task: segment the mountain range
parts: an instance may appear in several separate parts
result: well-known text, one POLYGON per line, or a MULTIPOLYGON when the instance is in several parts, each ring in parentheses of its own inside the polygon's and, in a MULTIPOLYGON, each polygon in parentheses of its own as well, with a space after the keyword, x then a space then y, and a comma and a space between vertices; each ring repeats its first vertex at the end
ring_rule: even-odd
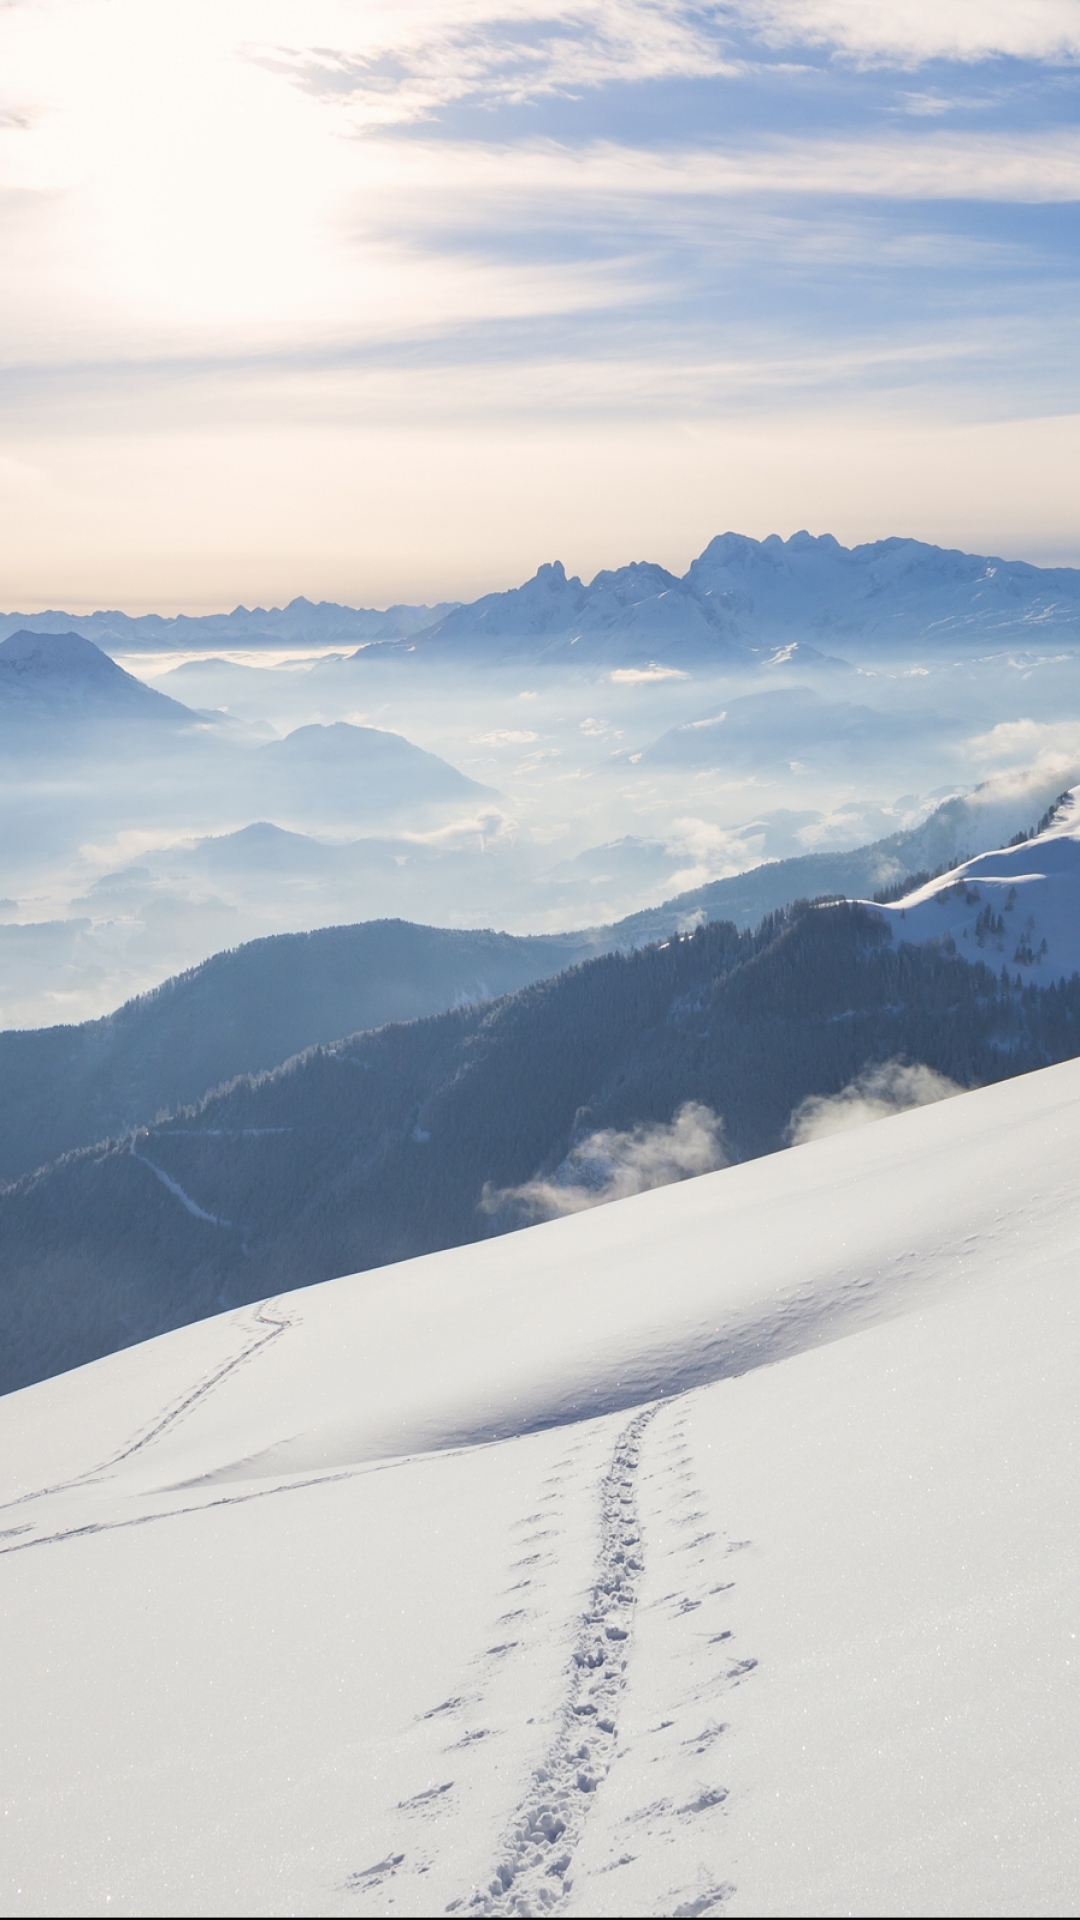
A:
POLYGON ((493 791, 394 731, 341 721, 301 725, 278 740, 252 739, 222 712, 195 710, 152 688, 120 666, 93 641, 79 634, 20 631, 0 642, 0 736, 8 750, 68 755, 74 748, 83 753, 112 753, 118 745, 118 727, 133 749, 159 750, 173 737, 182 748, 209 739, 217 751, 218 766, 232 749, 235 769, 248 789, 249 804, 305 812, 315 793, 320 814, 340 812, 351 818, 491 797, 493 791))
POLYGON ((313 603, 300 595, 283 608, 236 608, 227 614, 130 615, 119 610, 101 611, 75 616, 56 609, 27 615, 15 612, 0 615, 0 634, 9 635, 21 628, 44 633, 60 633, 76 622, 82 633, 107 651, 204 649, 208 647, 285 649, 327 646, 353 646, 404 639, 438 621, 454 603, 412 606, 398 605, 382 610, 348 607, 326 602, 313 603))
MULTIPOLYGON (((730 532, 714 537, 681 577, 647 561, 600 571, 588 584, 551 561, 520 587, 484 595, 471 604, 389 608, 384 613, 298 599, 282 610, 236 608, 231 614, 160 616, 98 612, 78 619, 79 630, 110 650, 213 649, 254 646, 344 647, 419 654, 423 658, 471 656, 567 665, 641 666, 653 656, 752 667, 795 645, 807 663, 825 663, 838 651, 1017 642, 1074 642, 1080 638, 1080 571, 970 554, 896 536, 846 549, 833 536, 798 532, 785 541, 775 534, 762 541, 730 532)), ((0 633, 24 629, 55 631, 72 625, 72 615, 52 613, 0 615, 0 633)))

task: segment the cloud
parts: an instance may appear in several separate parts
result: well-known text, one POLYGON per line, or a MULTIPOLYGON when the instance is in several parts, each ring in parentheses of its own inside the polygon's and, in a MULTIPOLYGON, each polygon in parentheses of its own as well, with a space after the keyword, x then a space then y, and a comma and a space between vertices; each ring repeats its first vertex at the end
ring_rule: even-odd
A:
POLYGON ((903 1111, 952 1097, 964 1091, 957 1083, 920 1062, 909 1066, 896 1059, 866 1069, 836 1096, 809 1096, 794 1110, 787 1131, 790 1145, 797 1146, 898 1114, 903 1111))
POLYGON ((6 547, 0 599, 234 603, 237 598, 399 596, 472 594, 528 568, 536 546, 569 539, 591 568, 633 545, 683 565, 724 515, 755 533, 805 524, 808 509, 845 539, 873 538, 894 527, 981 551, 1075 551, 1068 484, 1075 458, 1039 454, 1075 401, 1074 304, 1067 203, 1080 197, 1080 143, 1059 73, 927 73, 899 85, 853 65, 999 47, 1041 58, 1069 41, 1076 4, 907 0, 549 0, 228 0, 41 0, 0 10, 0 246, 6 270, 0 358, 7 433, 0 471, 6 547), (980 417, 998 451, 966 458, 980 417), (850 63, 838 82, 821 71, 835 53, 850 63), (885 423, 866 417, 869 395, 884 395, 885 423))
POLYGON ((1072 772, 1080 761, 1080 722, 1069 720, 1041 722, 1025 718, 1012 722, 1000 723, 984 734, 974 736, 967 742, 967 751, 975 761, 985 763, 1008 761, 1018 762, 1017 773, 1023 775, 1034 771, 1040 774, 1057 768, 1061 773, 1072 772))
POLYGON ((727 1164, 722 1144, 722 1121, 709 1107, 696 1102, 685 1102, 669 1124, 640 1125, 628 1131, 598 1130, 577 1143, 549 1179, 538 1178, 516 1187, 497 1189, 486 1183, 480 1204, 483 1212, 522 1224, 557 1218, 721 1168, 727 1164))
POLYGON ((944 7, 939 0, 738 0, 738 17, 773 45, 807 44, 837 49, 861 63, 917 65, 936 58, 970 62, 1002 56, 1039 61, 1073 60, 1080 56, 1080 10, 1072 0, 975 0, 951 0, 944 7))
POLYGON ((760 863, 764 856, 766 834, 760 822, 729 828, 699 817, 677 817, 665 842, 666 850, 677 864, 667 883, 672 893, 682 893, 712 881, 738 873, 760 863))
POLYGON ((316 34, 297 17, 298 40, 253 46, 250 57, 283 74, 321 100, 345 104, 361 126, 400 125, 422 120, 459 101, 489 107, 622 84, 739 72, 739 65, 726 54, 720 8, 667 0, 551 0, 541 9, 529 0, 396 0, 394 6, 358 8, 352 17, 339 12, 331 34, 316 34))
POLYGON ((276 37, 268 37, 266 12, 234 0, 229 10, 239 29, 251 28, 250 56, 321 100, 344 105, 361 126, 416 124, 463 101, 487 109, 625 84, 736 75, 760 68, 774 51, 799 47, 824 49, 862 67, 891 66, 909 70, 932 60, 949 59, 967 64, 1006 56, 1033 61, 1070 61, 1080 55, 1080 21, 1075 0, 964 0, 820 0, 689 0, 550 0, 540 9, 533 0, 403 0, 346 11, 339 7, 277 5, 267 17, 276 37))
POLYGON ((683 680, 689 677, 686 672, 654 663, 649 663, 646 667, 617 669, 612 672, 609 677, 612 683, 622 685, 634 685, 674 679, 683 680))

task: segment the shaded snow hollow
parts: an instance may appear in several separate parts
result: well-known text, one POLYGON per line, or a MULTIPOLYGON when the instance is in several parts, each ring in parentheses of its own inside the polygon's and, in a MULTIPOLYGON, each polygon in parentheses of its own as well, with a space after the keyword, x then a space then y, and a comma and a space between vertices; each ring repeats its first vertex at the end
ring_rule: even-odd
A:
POLYGON ((167 1335, 0 1401, 0 1579, 4 1595, 5 1712, 0 1727, 3 1910, 23 1913, 601 1914, 1064 1913, 1074 1910, 1078 1860, 1080 1611, 1080 1369, 1075 1172, 1080 1144, 1080 1063, 1070 1063, 533 1230, 318 1286, 167 1335))

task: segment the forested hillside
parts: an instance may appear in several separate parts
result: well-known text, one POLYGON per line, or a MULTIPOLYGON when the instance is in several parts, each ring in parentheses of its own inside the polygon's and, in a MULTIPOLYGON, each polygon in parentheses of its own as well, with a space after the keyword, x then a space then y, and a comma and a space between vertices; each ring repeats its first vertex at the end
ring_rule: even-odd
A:
POLYGON ((0 1182, 11 1181, 69 1151, 151 1123, 167 1110, 192 1102, 238 1074, 266 1071, 308 1047, 393 1021, 408 1021, 462 1003, 492 999, 561 970, 594 950, 587 935, 518 937, 486 931, 460 931, 418 926, 404 921, 376 921, 262 938, 216 955, 103 1018, 78 1025, 0 1032, 0 1182))
POLYGON ((858 907, 810 908, 803 904, 747 933, 721 922, 655 948, 604 956, 494 1003, 363 1034, 336 1046, 311 1050, 269 1075, 245 1079, 132 1138, 72 1155, 0 1194, 4 1388, 9 1388, 245 1299, 479 1238, 529 1217, 484 1198, 554 1172, 576 1144, 599 1130, 668 1122, 687 1101, 720 1115, 727 1158, 744 1160, 784 1146, 793 1110, 808 1096, 836 1094, 872 1062, 905 1057, 970 1087, 1080 1053, 1080 979, 1037 990, 929 948, 895 947, 882 923, 858 907))

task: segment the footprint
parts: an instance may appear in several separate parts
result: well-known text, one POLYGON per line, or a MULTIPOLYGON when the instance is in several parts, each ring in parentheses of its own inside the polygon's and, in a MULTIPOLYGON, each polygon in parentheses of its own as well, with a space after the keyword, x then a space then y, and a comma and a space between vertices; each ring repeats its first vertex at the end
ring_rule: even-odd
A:
POLYGON ((399 1810, 409 1810, 439 1798, 449 1791, 453 1785, 453 1781, 448 1781, 438 1786, 426 1789, 406 1800, 398 1803, 399 1810))
POLYGON ((730 1883, 724 1883, 711 1889, 697 1898, 674 1907, 672 1911, 673 1920, 699 1920, 699 1916, 703 1916, 713 1912, 736 1891, 735 1886, 730 1883))
POLYGON ((722 1804, 728 1798, 728 1788, 707 1788, 701 1790, 696 1799, 677 1809, 680 1814, 698 1814, 722 1804))

